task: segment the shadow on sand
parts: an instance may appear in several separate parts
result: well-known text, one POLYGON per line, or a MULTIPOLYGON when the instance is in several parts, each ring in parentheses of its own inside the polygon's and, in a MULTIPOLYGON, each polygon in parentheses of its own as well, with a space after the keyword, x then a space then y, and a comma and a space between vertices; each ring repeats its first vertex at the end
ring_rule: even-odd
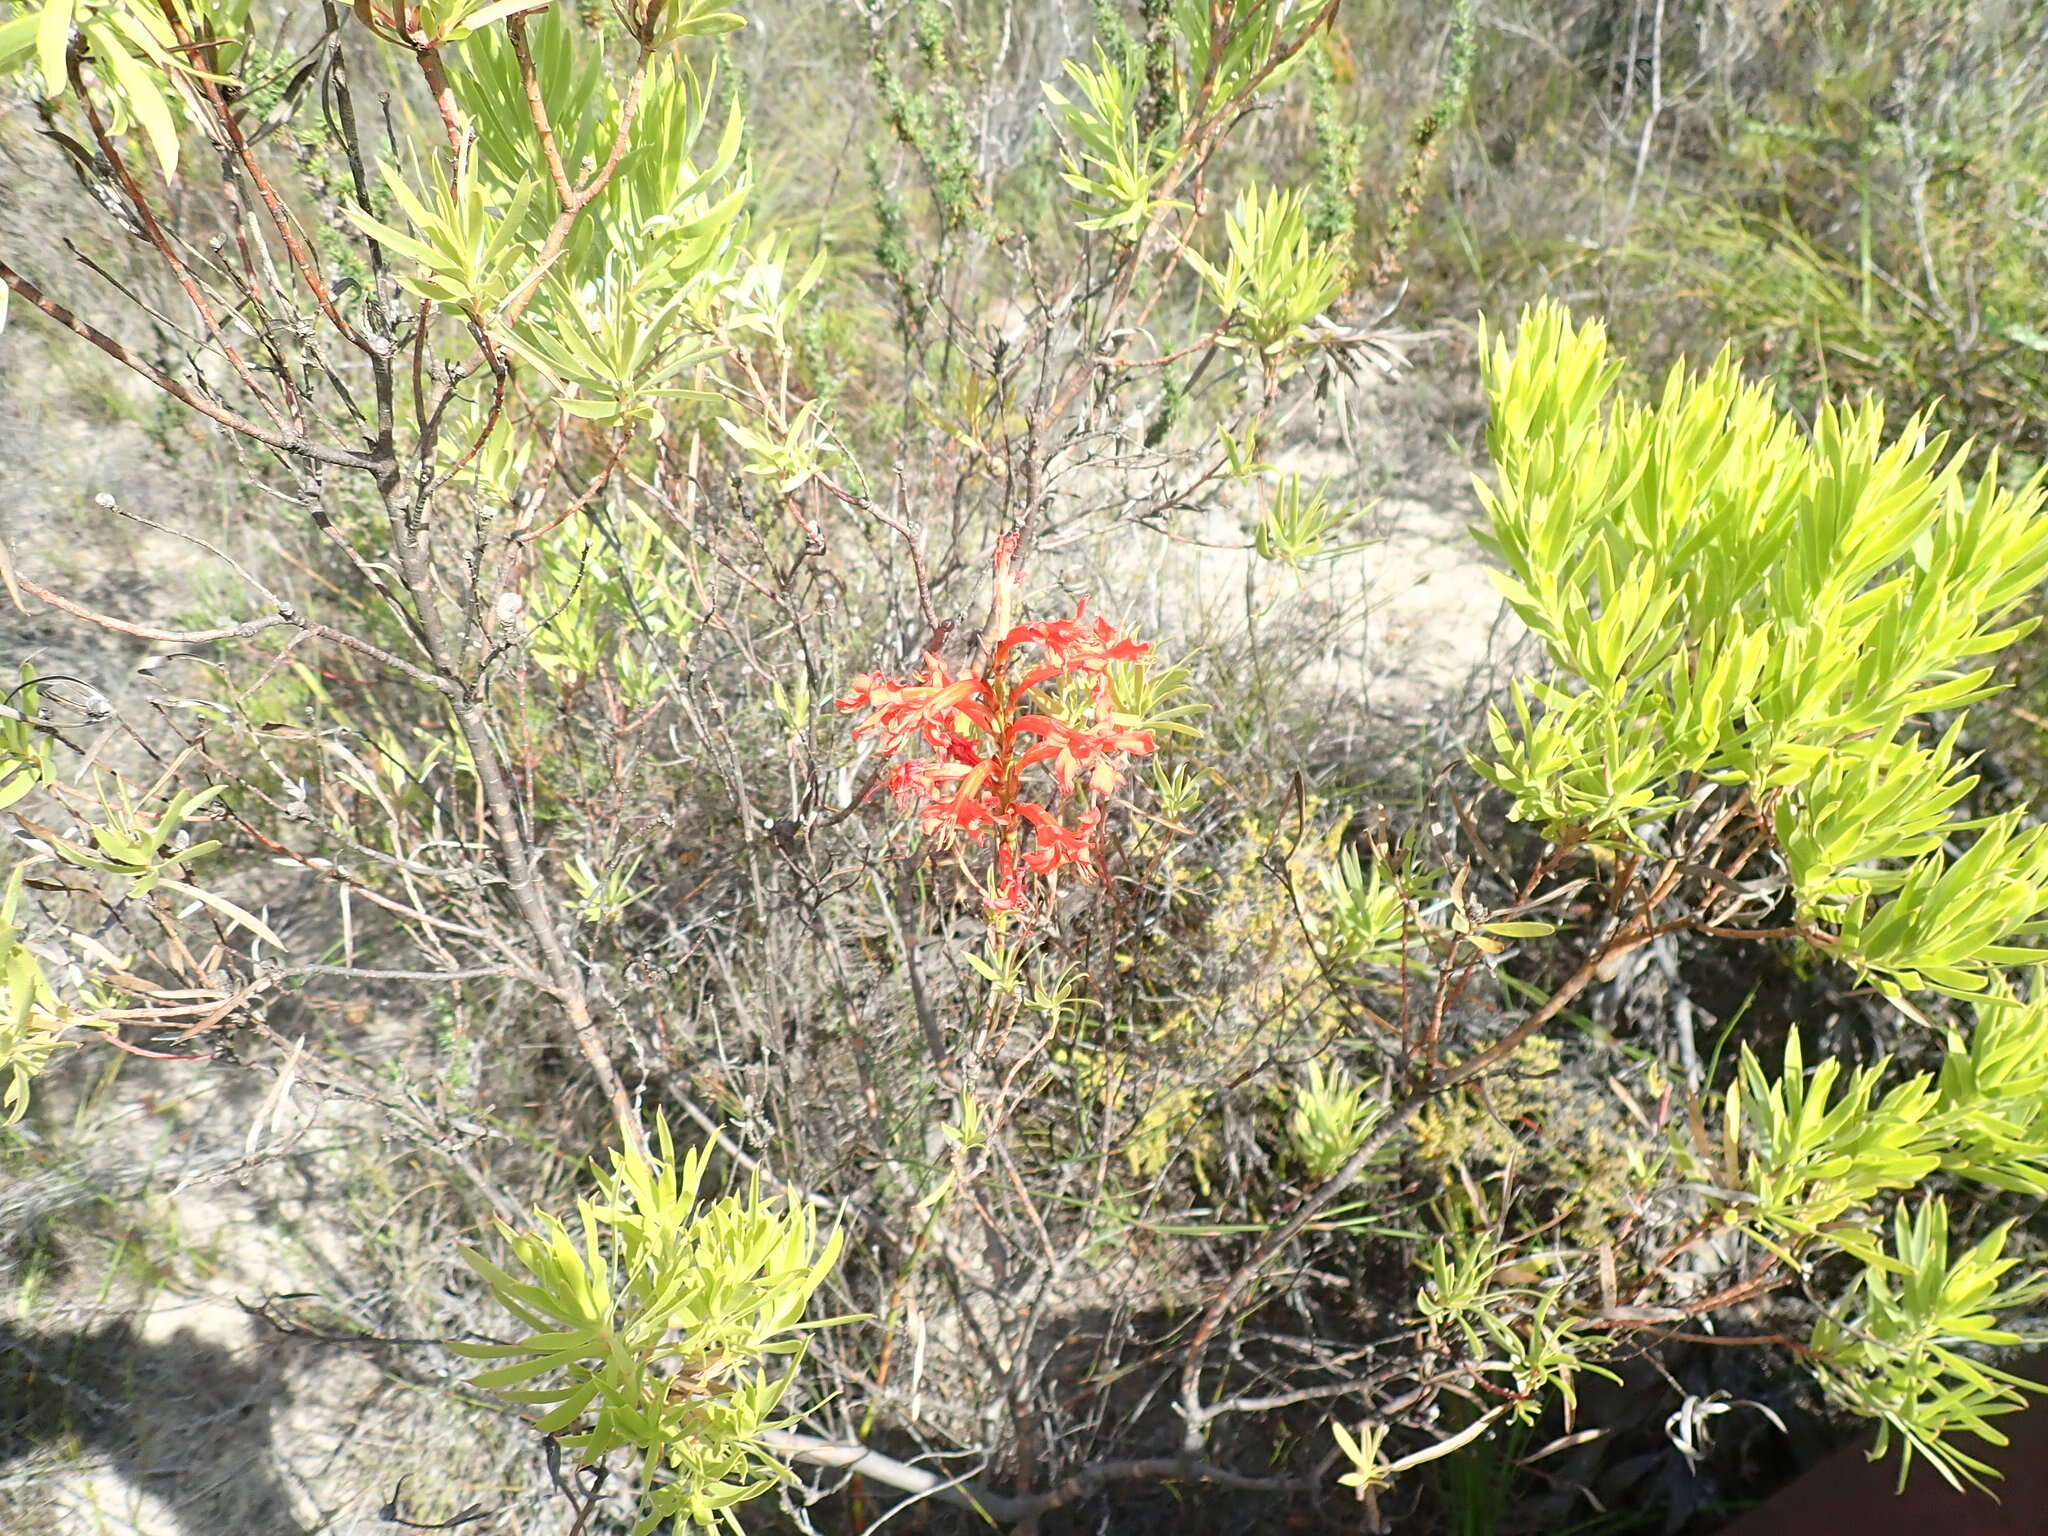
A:
POLYGON ((123 1319, 83 1331, 26 1332, 0 1322, 0 1467, 49 1447, 84 1456, 161 1501, 184 1536, 308 1536, 275 1469, 273 1414, 287 1394, 272 1364, 184 1330, 166 1340, 146 1341, 123 1319))

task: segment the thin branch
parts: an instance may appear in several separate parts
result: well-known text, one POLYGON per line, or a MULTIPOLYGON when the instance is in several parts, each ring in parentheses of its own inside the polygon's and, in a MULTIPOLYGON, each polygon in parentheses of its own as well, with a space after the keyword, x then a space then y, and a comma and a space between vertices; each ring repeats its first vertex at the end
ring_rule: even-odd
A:
POLYGON ((607 159, 583 186, 572 189, 543 240, 532 271, 507 300, 496 320, 507 329, 518 321, 537 294, 546 275, 566 247, 569 235, 584 209, 599 196, 611 180, 626 152, 641 104, 654 50, 643 45, 621 104, 618 126, 607 159))
POLYGON ((65 307, 46 297, 40 286, 1 260, 0 281, 28 304, 185 405, 234 432, 287 454, 351 469, 379 471, 382 461, 367 453, 310 442, 304 437, 265 427, 213 401, 153 365, 135 356, 126 346, 87 323, 65 307))
MULTIPOLYGON (((341 315, 310 251, 298 237, 279 195, 261 170, 218 82, 209 72, 195 70, 195 75, 227 140, 253 184, 286 250, 288 259, 324 315, 342 337, 366 353, 373 348, 341 315)), ((159 0, 166 20, 181 43, 192 48, 194 40, 183 24, 177 7, 168 0, 159 0)), ((332 30, 336 23, 330 17, 329 26, 332 30)))
POLYGON ((211 629, 175 630, 129 622, 92 610, 25 577, 15 570, 4 541, 0 541, 0 575, 11 589, 18 589, 61 611, 107 631, 162 644, 191 645, 234 639, 245 639, 274 628, 291 627, 310 637, 333 641, 440 693, 453 694, 454 685, 409 661, 346 632, 307 620, 287 606, 274 615, 211 629))
POLYGON ((227 337, 218 318, 195 279, 158 222, 148 200, 107 131, 98 108, 83 82, 80 41, 75 37, 65 55, 70 88, 84 114, 101 157, 105 160, 143 229, 146 239, 156 248, 205 325, 206 331, 247 389, 280 431, 285 426, 286 416, 261 390, 248 364, 227 337))
POLYGON ((328 976, 370 981, 450 982, 491 979, 519 979, 510 967, 504 965, 451 970, 382 969, 329 964, 310 964, 265 970, 266 977, 282 979, 313 976, 328 976))
POLYGON ((563 163, 543 95, 527 32, 526 15, 516 14, 507 18, 507 31, 518 63, 530 116, 540 140, 544 157, 560 208, 568 209, 575 205, 576 193, 563 163))
POLYGON ((1094 1494, 1112 1483, 1128 1481, 1180 1481, 1209 1483, 1242 1490, 1268 1492, 1301 1492, 1306 1486, 1301 1480, 1247 1476, 1199 1459, 1165 1457, 1107 1461, 1086 1466, 1041 1494, 1003 1495, 965 1479, 949 1479, 927 1469, 904 1463, 855 1442, 838 1442, 777 1430, 761 1437, 764 1448, 795 1461, 846 1471, 900 1490, 982 1514, 990 1520, 1032 1531, 1044 1515, 1094 1494))

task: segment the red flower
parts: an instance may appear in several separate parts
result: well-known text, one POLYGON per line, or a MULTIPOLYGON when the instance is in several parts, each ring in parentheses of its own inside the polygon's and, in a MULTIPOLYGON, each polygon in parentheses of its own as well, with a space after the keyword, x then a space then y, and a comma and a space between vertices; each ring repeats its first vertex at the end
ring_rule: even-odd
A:
POLYGON ((1003 830, 1014 820, 984 799, 995 767, 985 760, 969 764, 943 759, 913 759, 900 764, 890 775, 888 786, 905 804, 920 804, 919 819, 921 830, 937 836, 963 835, 978 844, 989 830, 1003 830))
POLYGON ((1083 675, 1101 675, 1114 662, 1141 662, 1150 652, 1151 646, 1125 636, 1100 617, 1088 623, 1084 598, 1072 617, 1018 625, 1003 639, 1002 648, 1013 650, 1034 643, 1044 647, 1058 671, 1083 675))
POLYGON ((856 729, 856 734, 876 733, 883 752, 893 755, 919 735, 931 746, 942 751, 963 737, 968 727, 993 735, 990 708, 993 701, 987 683, 977 675, 949 676, 940 657, 928 655, 922 682, 909 683, 868 673, 856 678, 850 693, 835 702, 841 710, 868 709, 874 713, 856 729))
MULTIPOLYGON (((1086 674, 1104 674, 1112 663, 1138 663, 1149 655, 1151 647, 1118 633, 1105 621, 1098 618, 1090 629, 1077 635, 1065 648, 1061 658, 1069 670, 1086 674)), ((1077 610, 1077 625, 1081 616, 1077 610)))
POLYGON ((998 850, 994 884, 984 891, 984 908, 990 916, 1027 912, 1031 904, 1030 895, 1024 879, 1024 872, 1017 864, 1014 853, 1006 844, 998 850))
POLYGON ((1077 794, 1080 777, 1085 773, 1090 790, 1101 797, 1112 793, 1124 777, 1111 760, 1119 756, 1149 756, 1156 746, 1149 733, 1114 728, 1088 729, 1074 727, 1042 715, 1029 715, 1018 721, 1015 728, 1019 733, 1028 730, 1042 738, 1039 744, 1021 754, 1021 766, 1047 762, 1063 794, 1077 794))
POLYGON ((1036 803, 1019 803, 1018 812, 1033 828, 1037 847, 1023 858, 1026 866, 1041 877, 1048 876, 1063 867, 1076 866, 1092 871, 1095 860, 1095 836, 1101 817, 1100 808, 1092 808, 1082 813, 1074 827, 1068 827, 1036 803))
POLYGON ((886 782, 926 834, 948 843, 995 844, 994 865, 983 891, 989 915, 1029 911, 1033 898, 1027 876, 1047 879, 1066 867, 1095 874, 1103 801, 1124 781, 1123 762, 1155 751, 1150 733, 1116 725, 1109 667, 1144 661, 1151 649, 1087 613, 1084 600, 1072 616, 1016 625, 996 644, 986 674, 949 672, 941 658, 931 654, 914 680, 862 673, 837 703, 841 709, 867 711, 855 734, 872 734, 885 756, 898 756, 921 742, 928 752, 899 761, 886 782), (1084 689, 1093 707, 1093 724, 1073 718, 1071 691, 1047 690, 1047 685, 1069 680, 1084 689), (1042 766, 1056 794, 1029 798, 1026 776, 1042 766), (1070 822, 1061 802, 1083 802, 1070 822), (1028 663, 1018 653, 1034 647, 1044 656, 1028 663))

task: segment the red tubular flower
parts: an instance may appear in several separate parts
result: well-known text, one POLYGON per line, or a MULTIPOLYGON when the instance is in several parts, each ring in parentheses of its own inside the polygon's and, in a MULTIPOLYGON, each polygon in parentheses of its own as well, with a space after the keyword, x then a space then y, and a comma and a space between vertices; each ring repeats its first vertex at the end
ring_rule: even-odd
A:
POLYGON ((910 683, 866 673, 856 680, 850 693, 836 702, 841 709, 871 709, 871 717, 856 728, 856 734, 875 733, 883 751, 893 756, 918 735, 937 750, 945 750, 971 727, 987 735, 995 734, 991 715, 992 697, 986 681, 977 675, 949 676, 941 657, 928 656, 921 682, 910 683))
POLYGON ((1074 827, 1068 827, 1036 803, 1024 802, 1017 807, 1020 816, 1032 826, 1038 846, 1024 857, 1025 866, 1043 878, 1064 867, 1075 866, 1092 871, 1095 858, 1095 836, 1101 817, 1100 808, 1092 808, 1082 813, 1074 827))
POLYGON ((917 807, 921 830, 943 838, 957 834, 979 844, 990 830, 1004 830, 1013 818, 1006 817, 985 799, 995 766, 983 760, 970 764, 944 759, 910 759, 893 769, 886 783, 906 807, 917 807))
POLYGON ((1095 675, 1105 674, 1111 664, 1119 662, 1137 663, 1149 655, 1151 647, 1122 635, 1099 617, 1088 630, 1078 631, 1082 613, 1077 608, 1075 619, 1077 633, 1059 655, 1063 663, 1071 672, 1095 675))
POLYGON ((1019 759, 1021 767, 1043 762, 1048 765, 1063 794, 1071 796, 1079 792, 1079 782, 1085 773, 1089 789, 1099 797, 1112 793, 1125 777, 1113 764, 1116 757, 1150 755, 1156 747, 1150 733, 1113 728, 1089 729, 1071 726, 1042 715, 1029 715, 1019 720, 1013 728, 1019 733, 1028 730, 1042 738, 1039 744, 1026 750, 1019 759))
POLYGON ((892 770, 886 783, 927 834, 948 843, 995 844, 994 866, 983 894, 989 915, 1028 912, 1033 900, 1027 876, 1047 879, 1066 867, 1096 874, 1102 804, 1125 779, 1121 764, 1156 750, 1150 733, 1116 725, 1109 669, 1118 662, 1141 663, 1152 649, 1086 613, 1085 599, 1070 617, 1014 625, 995 646, 986 674, 949 672, 941 658, 931 654, 914 680, 862 673, 837 703, 842 710, 867 712, 855 734, 874 736, 883 754, 894 757, 921 742, 930 754, 907 757, 892 770), (1046 687, 1068 679, 1083 687, 1092 704, 1093 722, 1072 719, 1071 696, 1046 687), (1056 794, 1027 799, 1026 774, 1042 766, 1056 794), (1043 655, 1034 661, 1022 654, 1034 648, 1043 655))

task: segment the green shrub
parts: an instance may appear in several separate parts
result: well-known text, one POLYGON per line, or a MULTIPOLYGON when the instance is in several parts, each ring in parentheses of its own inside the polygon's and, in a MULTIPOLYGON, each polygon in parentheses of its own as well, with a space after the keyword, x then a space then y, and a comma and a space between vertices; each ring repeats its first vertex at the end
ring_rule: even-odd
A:
POLYGON ((838 1258, 839 1233, 819 1242, 811 1211, 801 1203, 778 1210, 763 1198, 758 1175, 748 1193, 697 1206, 711 1149, 695 1148, 678 1161, 665 1122, 657 1124, 659 1157, 652 1164, 635 1152, 614 1154, 612 1171, 596 1170, 597 1197, 579 1201, 580 1234, 543 1213, 529 1232, 504 1232, 518 1270, 508 1272, 474 1250, 465 1256, 509 1314, 534 1332, 514 1344, 452 1344, 460 1355, 500 1363, 476 1376, 476 1384, 545 1411, 536 1423, 594 1468, 622 1449, 645 1461, 643 1510, 635 1536, 673 1520, 688 1528, 738 1524, 733 1508, 773 1487, 787 1471, 760 1448, 761 1435, 794 1421, 774 1416, 794 1378, 802 1331, 831 1325, 802 1320, 808 1302, 838 1258), (779 1375, 761 1368, 776 1358, 792 1361, 779 1375), (563 1385, 533 1385, 557 1377, 563 1385))
MULTIPOLYGON (((1918 722, 1981 700, 1992 687, 1988 658, 2033 627, 2020 613, 2048 566, 2043 477, 2009 490, 1990 465, 1975 486, 1919 421, 1888 442, 1880 406, 1823 407, 1810 435, 1739 378, 1728 356, 1699 376, 1675 368, 1651 405, 1612 399, 1618 373, 1600 328, 1547 305, 1524 315, 1515 348, 1496 338, 1485 359, 1498 487, 1483 489, 1504 594, 1549 650, 1559 675, 1517 685, 1513 717, 1493 715, 1494 758, 1477 765, 1560 850, 1597 850, 1606 860, 1607 909, 1624 944, 1685 930, 1720 939, 1788 942, 1870 979, 1917 1021, 1906 995, 1931 992, 1974 1002, 1977 1040, 2001 1062, 2037 1014, 2009 991, 2008 972, 2036 964, 2048 905, 2038 835, 2017 814, 1971 818, 1957 809, 1975 783, 1956 751, 1961 717, 1929 748, 1918 722)), ((2034 1188, 2042 1148, 2005 1135, 2036 1122, 2038 1102, 2018 1108, 1969 1065, 1975 1043, 1954 1029, 1944 1074, 1895 1080, 1882 1059, 1845 1074, 1834 1058, 1807 1074, 1795 1033, 1775 1077, 1747 1047, 1726 1099, 1725 1166, 1698 1169, 1724 1191, 1716 1217, 1803 1275, 1836 1250, 1859 1260, 1863 1274, 1814 1329, 1814 1368, 1832 1395, 1902 1439, 1953 1481, 1987 1470, 1953 1442, 2024 1402, 2019 1378, 1980 1367, 1953 1346, 2018 1341, 1991 1321, 2028 1303, 2036 1282, 2007 1285, 2006 1225, 1952 1260, 1944 1196, 1924 1187, 1939 1169, 1996 1189, 2034 1188), (1880 1240, 1885 1208, 1895 1206, 1893 1245, 1880 1240), (1923 1190, 1917 1215, 1896 1197, 1923 1190)))

